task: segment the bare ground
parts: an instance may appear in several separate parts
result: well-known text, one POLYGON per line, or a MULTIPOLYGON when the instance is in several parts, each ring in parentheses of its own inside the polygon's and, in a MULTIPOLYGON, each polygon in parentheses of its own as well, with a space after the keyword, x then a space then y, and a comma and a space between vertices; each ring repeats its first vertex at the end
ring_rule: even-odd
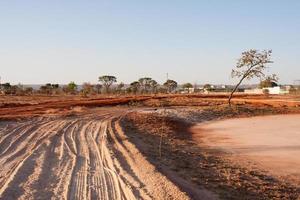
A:
MULTIPOLYGON (((137 107, 158 107, 181 106, 195 106, 199 107, 210 106, 215 106, 227 104, 228 94, 211 94, 207 95, 203 94, 172 94, 168 95, 164 94, 158 94, 156 95, 146 95, 124 96, 106 96, 108 95, 93 96, 86 98, 78 96, 35 96, 37 95, 29 96, 4 96, 0 95, 0 119, 8 119, 23 118, 48 114, 55 114, 68 115, 74 107, 81 107, 90 108, 108 106, 114 106, 125 105, 137 107)), ((295 108, 300 107, 300 100, 299 96, 272 96, 258 95, 236 94, 233 99, 233 103, 241 105, 251 104, 260 107, 264 107, 269 106, 282 108, 289 107, 293 107, 295 108)))
MULTIPOLYGON (((143 154, 148 158, 150 162, 157 166, 160 171, 172 178, 174 173, 185 181, 192 184, 186 189, 179 178, 172 181, 188 193, 194 199, 205 199, 203 196, 195 195, 197 189, 212 191, 217 194, 222 199, 298 199, 300 194, 300 188, 289 182, 285 179, 280 179, 271 175, 261 168, 252 168, 232 162, 227 152, 216 149, 207 148, 207 145, 193 138, 193 133, 189 132, 189 128, 193 126, 195 122, 204 122, 212 120, 228 118, 253 116, 254 115, 265 115, 292 112, 296 110, 282 109, 277 109, 266 107, 262 108, 258 108, 250 106, 242 106, 230 111, 223 107, 204 108, 192 108, 162 109, 145 111, 128 114, 123 120, 123 125, 127 131, 129 140, 136 144, 143 154), (163 132, 162 153, 162 158, 159 157, 159 145, 162 131, 163 132)), ((206 132, 202 132, 204 138, 206 132)))
POLYGON ((161 95, 159 96, 101 97, 91 98, 42 98, 28 97, 24 103, 21 98, 7 97, 0 106, 0 199, 182 199, 296 199, 299 195, 299 188, 269 176, 260 170, 250 170, 234 164, 226 158, 225 152, 213 151, 203 146, 194 140, 189 129, 194 123, 226 118, 245 117, 255 115, 299 112, 299 101, 289 97, 283 100, 271 96, 267 98, 260 96, 238 95, 234 100, 235 104, 244 105, 230 111, 221 105, 226 103, 226 95, 161 95), (162 157, 158 152, 161 135, 163 136, 162 157), (120 107, 94 108, 99 106, 122 105, 126 106, 120 107), (170 109, 160 109, 168 105, 170 109))
POLYGON ((279 179, 290 180, 290 183, 300 187, 300 119, 300 115, 283 115, 263 116, 239 119, 222 120, 214 122, 199 124, 191 128, 195 140, 199 139, 201 143, 212 149, 217 149, 228 152, 235 162, 252 166, 267 171, 279 179))
POLYGON ((17 199, 117 199, 190 199, 163 175, 139 153, 135 146, 128 142, 122 130, 113 119, 124 112, 117 109, 99 110, 92 113, 84 113, 79 116, 59 117, 35 117, 31 119, 16 121, 0 121, 0 199, 10 200, 17 199))

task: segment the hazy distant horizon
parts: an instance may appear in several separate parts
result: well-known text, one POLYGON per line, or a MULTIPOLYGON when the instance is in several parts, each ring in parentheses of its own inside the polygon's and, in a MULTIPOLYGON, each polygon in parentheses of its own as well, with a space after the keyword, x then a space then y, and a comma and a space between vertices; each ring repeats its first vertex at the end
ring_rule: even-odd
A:
MULTIPOLYGON (((300 50, 300 1, 292 0, 287 2, 270 0, 263 1, 255 0, 250 2, 231 0, 225 2, 215 1, 204 2, 200 1, 139 1, 135 0, 127 1, 62 1, 40 2, 30 0, 21 2, 7 1, 0 2, 0 25, 1 29, 0 46, 0 74, 3 82, 30 84, 37 84, 54 83, 65 84, 71 81, 81 84, 85 82, 97 83, 98 77, 105 74, 115 75, 119 82, 129 83, 143 77, 150 77, 162 84, 166 79, 166 74, 181 84, 187 82, 201 84, 209 83, 214 84, 233 84, 237 81, 230 78, 230 73, 242 51, 250 49, 273 49, 272 64, 269 73, 277 73, 281 84, 292 84, 294 80, 300 80, 299 54, 300 50)), ((258 83, 258 79, 244 84, 258 83)))

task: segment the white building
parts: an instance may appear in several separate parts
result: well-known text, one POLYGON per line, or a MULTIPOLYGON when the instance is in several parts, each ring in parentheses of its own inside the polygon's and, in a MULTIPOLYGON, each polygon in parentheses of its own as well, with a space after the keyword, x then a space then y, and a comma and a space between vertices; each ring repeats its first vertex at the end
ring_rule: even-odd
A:
POLYGON ((251 89, 247 89, 243 92, 249 94, 264 94, 264 90, 265 91, 267 90, 269 94, 288 94, 289 92, 290 87, 288 86, 283 87, 277 86, 275 87, 268 87, 260 89, 259 88, 251 89))
POLYGON ((195 88, 193 87, 191 88, 185 88, 179 93, 185 94, 190 93, 194 93, 195 92, 195 88))

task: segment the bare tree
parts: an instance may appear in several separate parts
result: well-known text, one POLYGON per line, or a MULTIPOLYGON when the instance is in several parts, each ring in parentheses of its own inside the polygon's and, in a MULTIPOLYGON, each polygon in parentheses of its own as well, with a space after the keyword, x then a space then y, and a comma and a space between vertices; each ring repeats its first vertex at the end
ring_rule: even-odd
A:
POLYGON ((243 52, 241 57, 238 61, 235 69, 232 70, 231 76, 240 78, 239 82, 237 84, 232 91, 229 97, 228 102, 229 106, 231 106, 231 100, 233 96, 233 95, 237 90, 240 85, 244 79, 248 79, 249 80, 255 77, 261 78, 265 77, 264 71, 267 67, 266 65, 270 63, 272 63, 271 58, 272 51, 270 50, 265 50, 261 52, 260 51, 251 49, 251 50, 243 52))
POLYGON ((117 78, 115 76, 107 75, 103 75, 105 76, 100 76, 99 79, 99 83, 100 81, 103 85, 107 94, 109 91, 109 89, 113 83, 117 82, 117 78))

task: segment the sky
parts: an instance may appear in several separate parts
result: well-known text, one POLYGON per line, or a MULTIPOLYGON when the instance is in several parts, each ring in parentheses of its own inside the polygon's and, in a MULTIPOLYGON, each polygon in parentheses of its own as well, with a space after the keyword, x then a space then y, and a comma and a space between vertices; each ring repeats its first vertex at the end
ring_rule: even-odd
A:
MULTIPOLYGON (((79 84, 85 82, 96 83, 99 76, 108 74, 117 76, 118 82, 129 83, 141 77, 150 77, 161 83, 165 81, 167 72, 170 78, 182 83, 188 82, 200 84, 208 83, 219 84, 233 84, 237 80, 231 79, 230 74, 242 52, 249 49, 256 49, 260 50, 269 49, 273 50, 272 58, 274 63, 270 65, 267 73, 277 73, 282 84, 292 84, 293 80, 300 79, 300 1, 296 0, 254 0, 250 1, 232 0, 150 0, 85 0, 2 0, 0 4, 0 74, 3 82, 30 84, 58 83, 62 84, 74 81, 79 84)), ((255 83, 259 80, 254 80, 246 83, 255 83)))

